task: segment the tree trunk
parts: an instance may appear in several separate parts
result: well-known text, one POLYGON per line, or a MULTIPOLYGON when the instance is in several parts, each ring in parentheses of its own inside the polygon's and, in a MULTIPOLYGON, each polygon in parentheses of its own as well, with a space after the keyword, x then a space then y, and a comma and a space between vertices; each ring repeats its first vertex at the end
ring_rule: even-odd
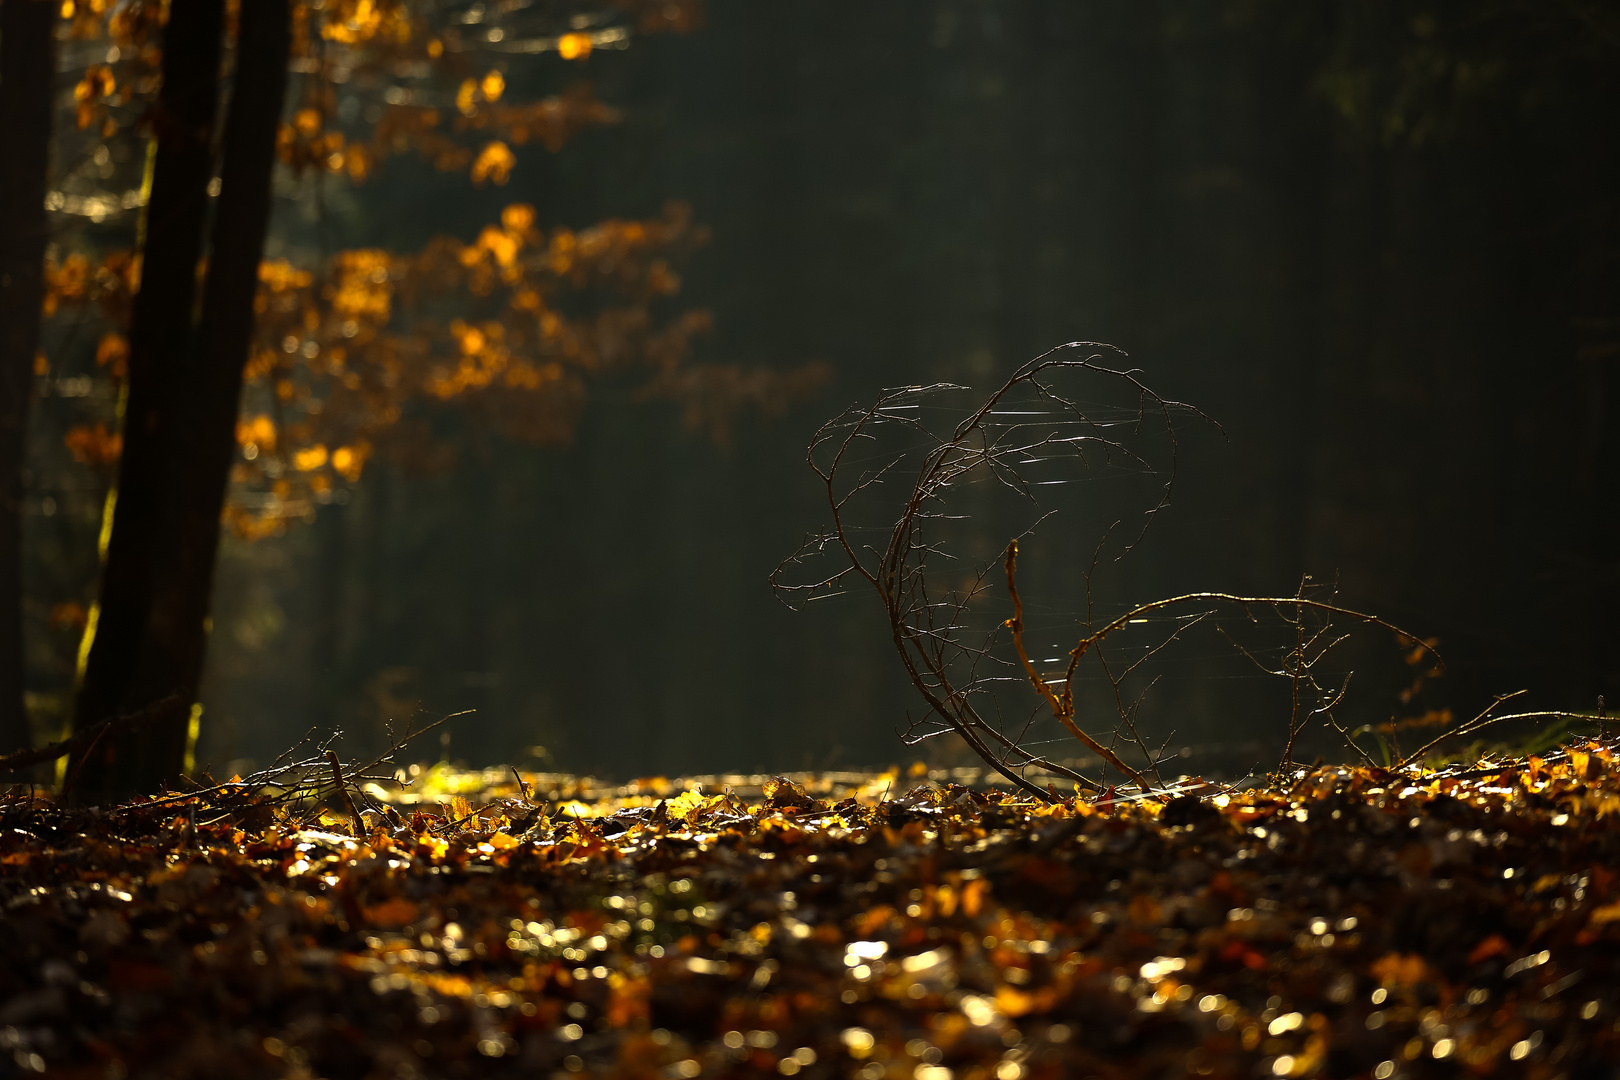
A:
POLYGON ((186 422, 177 432, 165 540, 166 551, 134 687, 141 702, 178 692, 194 701, 202 671, 207 641, 206 626, 225 496, 236 447, 235 431, 243 377, 254 325, 259 268, 271 212, 271 186, 277 132, 286 84, 291 35, 289 0, 251 0, 241 6, 236 69, 224 136, 221 192, 217 201, 195 358, 181 392, 186 422))
POLYGON ((22 633, 21 517, 26 420, 39 335, 43 287, 42 267, 47 228, 44 206, 48 172, 57 7, 55 0, 6 0, 0 7, 0 146, 6 149, 0 157, 0 746, 7 750, 28 746, 31 740, 23 698, 25 666, 22 633))
MULTIPOLYGON (((154 124, 157 148, 150 199, 146 208, 141 279, 131 319, 128 391, 111 532, 91 644, 75 707, 75 730, 88 728, 118 712, 131 712, 148 703, 131 694, 141 645, 150 617, 156 573, 169 541, 163 530, 175 430, 184 418, 176 414, 191 343, 197 272, 208 206, 223 24, 223 0, 172 0, 163 42, 162 83, 154 124)), ((69 764, 70 784, 80 802, 97 803, 158 785, 180 773, 185 737, 184 717, 154 726, 143 733, 107 738, 69 764)))

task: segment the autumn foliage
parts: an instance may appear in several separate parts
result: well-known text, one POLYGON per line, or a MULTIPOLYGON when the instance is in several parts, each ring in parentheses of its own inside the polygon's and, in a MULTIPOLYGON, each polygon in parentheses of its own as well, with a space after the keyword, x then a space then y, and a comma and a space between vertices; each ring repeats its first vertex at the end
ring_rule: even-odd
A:
POLYGON ((706 313, 691 310, 660 325, 650 309, 680 288, 669 262, 703 239, 683 206, 672 206, 663 219, 645 222, 609 221, 579 232, 564 228, 542 232, 531 207, 513 203, 470 244, 442 236, 417 255, 399 256, 379 249, 338 253, 320 275, 277 260, 262 267, 257 340, 246 370, 248 386, 237 437, 242 449, 228 522, 242 536, 261 535, 329 500, 337 486, 354 483, 379 448, 399 459, 428 450, 423 433, 402 421, 410 402, 458 402, 513 439, 544 444, 568 440, 585 397, 585 377, 645 363, 657 371, 682 365, 693 334, 708 326, 706 313))
MULTIPOLYGON (((407 463, 436 460, 420 411, 453 402, 513 440, 547 445, 570 439, 592 376, 642 369, 646 396, 675 399, 690 423, 724 439, 739 408, 776 410, 826 379, 818 364, 790 372, 688 362, 694 338, 710 327, 706 311, 670 308, 682 282, 675 267, 706 235, 679 202, 653 220, 608 220, 582 229, 548 224, 530 204, 514 202, 470 240, 442 235, 414 254, 370 248, 338 251, 320 259, 270 259, 261 266, 256 337, 250 360, 226 525, 243 538, 275 535, 347 490, 379 456, 407 463)), ((482 185, 505 185, 518 167, 517 150, 534 143, 555 152, 583 129, 617 123, 621 117, 582 81, 537 100, 515 100, 507 79, 512 57, 550 54, 567 63, 628 45, 634 34, 691 31, 701 19, 697 3, 624 0, 566 32, 545 32, 556 20, 478 9, 458 23, 408 0, 336 0, 293 5, 293 87, 275 151, 287 181, 312 192, 327 183, 365 184, 394 157, 409 156, 482 185)), ((71 39, 98 57, 77 79, 73 123, 93 161, 108 162, 106 145, 161 135, 162 118, 149 110, 161 55, 163 8, 153 2, 65 4, 71 39)), ((131 298, 141 279, 138 248, 97 245, 55 253, 47 266, 46 318, 97 321, 106 328, 96 351, 97 373, 120 382, 131 298)), ((121 445, 111 416, 78 422, 66 438, 75 461, 105 469, 116 463, 121 445)), ((79 194, 70 180, 55 197, 56 208, 101 222, 140 207, 144 192, 79 194)), ((105 164, 100 172, 140 180, 105 164)))
POLYGON ((948 774, 720 779, 714 791, 656 778, 609 790, 570 777, 428 771, 414 787, 374 786, 304 809, 240 781, 105 811, 69 812, 17 793, 4 806, 0 885, 15 932, 1 942, 11 1031, 8 1050, 33 1071, 278 1075, 581 1073, 613 1077, 790 1076, 1049 1078, 1161 1076, 1597 1075, 1620 1059, 1613 952, 1620 929, 1620 766, 1611 742, 1582 741, 1541 757, 1492 759, 1439 771, 1330 767, 1299 771, 1283 788, 1239 790, 1189 780, 1160 795, 1041 800, 962 783, 948 774))

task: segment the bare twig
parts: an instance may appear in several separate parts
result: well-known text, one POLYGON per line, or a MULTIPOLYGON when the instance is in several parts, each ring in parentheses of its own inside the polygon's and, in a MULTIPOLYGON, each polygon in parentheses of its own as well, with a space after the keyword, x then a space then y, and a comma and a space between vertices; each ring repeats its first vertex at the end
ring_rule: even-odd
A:
POLYGON ((366 826, 348 791, 340 761, 335 751, 328 750, 326 756, 331 768, 335 786, 352 821, 356 837, 364 834, 366 826))
MULTIPOLYGON (((205 800, 224 798, 241 802, 249 801, 268 791, 277 791, 269 800, 275 804, 291 804, 321 797, 327 788, 330 765, 327 755, 340 733, 334 733, 316 747, 316 756, 294 760, 300 746, 312 740, 313 728, 310 734, 279 756, 271 766, 241 779, 148 800, 141 805, 157 806, 199 799, 205 800)), ((386 750, 369 760, 344 766, 345 779, 352 784, 395 781, 395 775, 375 772, 379 767, 392 762, 395 755, 413 739, 429 732, 451 719, 475 711, 465 710, 441 717, 419 729, 408 728, 404 735, 393 739, 386 750)))
MULTIPOLYGON (((1060 722, 1081 742, 1146 791, 1153 787, 1142 774, 1128 765, 1112 751, 1080 728, 1075 721, 1072 688, 1067 682, 1061 699, 1041 676, 1029 658, 1023 643, 1022 603, 1016 585, 1017 540, 1008 545, 1005 558, 1007 582, 1014 613, 1004 624, 1010 629, 1015 650, 1029 680, 1060 722)), ((1073 663, 1070 670, 1072 680, 1073 663)))
POLYGON ((1030 652, 1025 601, 1015 577, 1019 541, 1057 511, 1041 501, 1072 480, 1041 478, 1054 464, 1089 476, 1106 469, 1160 483, 1124 553, 1132 550, 1153 518, 1168 505, 1180 449, 1174 414, 1209 419, 1193 407, 1159 396, 1144 383, 1140 372, 1105 362, 1124 353, 1099 343, 1073 342, 1036 357, 975 406, 936 427, 930 420, 967 388, 943 383, 890 389, 869 406, 852 406, 816 431, 805 456, 822 485, 831 528, 811 536, 770 577, 789 606, 844 593, 852 581, 865 580, 883 604, 896 653, 929 710, 900 734, 910 744, 953 731, 988 766, 1021 790, 1044 801, 1055 797, 1024 774, 1065 776, 1099 789, 1102 785, 1033 751, 1043 743, 1033 719, 1049 712, 1064 732, 1146 793, 1163 755, 1138 726, 1144 694, 1137 671, 1220 607, 1268 608, 1289 624, 1293 643, 1280 665, 1261 668, 1290 679, 1292 693, 1282 763, 1291 763, 1300 736, 1317 720, 1332 721, 1349 678, 1321 679, 1313 669, 1341 640, 1329 630, 1335 615, 1416 639, 1380 617, 1308 595, 1306 578, 1293 597, 1196 591, 1139 604, 1103 623, 1093 622, 1093 577, 1117 521, 1109 527, 1085 571, 1084 634, 1069 652, 1062 680, 1043 674, 1030 652), (975 483, 988 494, 1007 493, 1033 508, 1033 522, 991 559, 987 553, 965 560, 945 531, 966 520, 960 492, 975 483), (1081 722, 1076 686, 1082 663, 1093 658, 1114 699, 1112 730, 1081 722), (1164 614, 1179 622, 1166 638, 1120 665, 1103 655, 1103 644, 1132 625, 1164 614), (995 561, 1004 565, 1012 617, 987 622, 984 600, 995 561), (1040 703, 1034 712, 1009 708, 1005 722, 1001 694, 1017 683, 1032 686, 1040 703), (833 555, 834 569, 807 582, 788 576, 815 557, 833 555), (1143 767, 1125 761, 1118 747, 1141 753, 1143 767), (1075 378, 1089 380, 1084 399, 1068 387, 1075 378), (907 462, 917 463, 908 486, 899 477, 907 462), (903 437, 904 450, 884 441, 903 437))
POLYGON ((509 766, 519 787, 520 792, 523 798, 527 802, 532 802, 531 794, 529 786, 523 778, 515 766, 509 766))
POLYGON ((1607 725, 1613 722, 1602 714, 1564 710, 1540 710, 1503 714, 1495 714, 1495 709, 1503 703, 1520 697, 1529 692, 1526 688, 1511 693, 1497 696, 1493 702, 1473 718, 1440 734, 1416 750, 1403 756, 1396 767, 1406 768, 1420 762, 1432 750, 1446 739, 1473 734, 1501 723, 1525 720, 1578 720, 1607 725))

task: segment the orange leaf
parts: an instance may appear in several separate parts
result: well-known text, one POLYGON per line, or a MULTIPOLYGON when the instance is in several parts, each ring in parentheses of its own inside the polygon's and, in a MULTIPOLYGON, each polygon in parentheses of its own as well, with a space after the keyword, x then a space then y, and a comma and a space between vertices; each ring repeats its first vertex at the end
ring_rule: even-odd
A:
POLYGON ((1605 925, 1611 922, 1620 921, 1620 901, 1594 909, 1589 918, 1589 925, 1594 927, 1605 925))
POLYGON ((1429 980, 1430 973, 1426 964, 1421 956, 1416 954, 1404 955, 1392 951, 1370 965, 1369 970, 1386 986, 1412 985, 1429 980))
POLYGON ((417 918, 419 913, 417 905, 402 897, 394 897, 376 906, 363 909, 363 913, 368 923, 378 927, 391 928, 412 924, 417 918))
POLYGON ((1506 955, 1512 951, 1511 945, 1499 934, 1492 934, 1480 942, 1468 956, 1467 961, 1470 965, 1478 964, 1494 956, 1506 955))

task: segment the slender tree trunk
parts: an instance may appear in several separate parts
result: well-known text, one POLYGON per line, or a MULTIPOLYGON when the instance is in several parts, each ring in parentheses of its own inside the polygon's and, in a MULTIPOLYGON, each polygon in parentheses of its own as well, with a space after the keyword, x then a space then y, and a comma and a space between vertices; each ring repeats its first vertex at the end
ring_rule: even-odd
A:
MULTIPOLYGON (((276 138, 286 84, 291 38, 289 0, 248 0, 241 5, 236 70, 224 134, 221 193, 217 201, 195 358, 182 391, 186 421, 175 438, 165 557, 135 685, 140 700, 155 700, 178 691, 195 701, 207 644, 206 626, 225 496, 236 447, 235 433, 243 375, 253 332, 259 268, 271 211, 271 187, 276 138)), ((177 760, 184 750, 169 731, 164 761, 177 760)))
MULTIPOLYGON (((111 533, 90 650, 75 704, 75 729, 83 730, 116 713, 133 711, 145 703, 131 693, 143 637, 150 618, 156 572, 169 540, 163 533, 173 438, 183 418, 176 413, 191 343, 197 272, 207 214, 223 25, 223 0, 172 0, 163 42, 162 83, 154 124, 157 146, 151 193, 146 209, 141 280, 132 315, 127 400, 111 533)), ((179 774, 185 734, 184 717, 133 735, 107 738, 70 764, 70 782, 79 801, 96 803, 157 785, 179 774)))
POLYGON ((25 668, 22 633, 21 517, 26 420, 39 334, 43 287, 42 267, 47 228, 44 204, 48 173, 57 4, 52 0, 5 0, 0 7, 0 161, 0 745, 7 750, 28 746, 30 734, 23 698, 25 668))

